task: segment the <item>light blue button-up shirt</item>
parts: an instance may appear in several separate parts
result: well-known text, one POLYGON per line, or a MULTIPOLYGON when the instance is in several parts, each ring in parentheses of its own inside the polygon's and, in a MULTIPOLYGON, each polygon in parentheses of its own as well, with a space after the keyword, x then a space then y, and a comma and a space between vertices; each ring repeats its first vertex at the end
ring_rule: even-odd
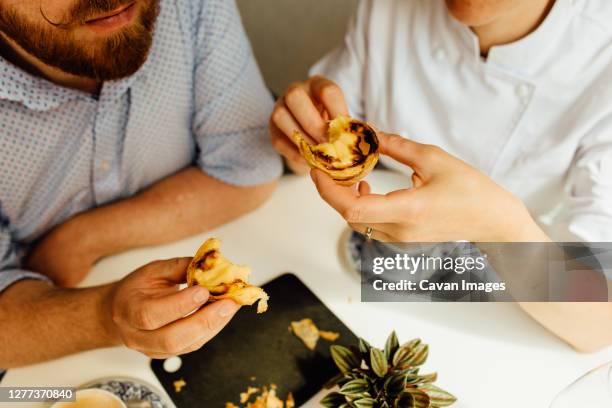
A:
POLYGON ((267 123, 273 102, 259 72, 233 0, 161 0, 161 9, 150 54, 146 62, 136 74, 123 80, 105 83, 98 97, 75 90, 60 87, 43 79, 30 75, 0 57, 0 291, 22 278, 43 278, 21 268, 21 260, 31 245, 46 232, 75 214, 132 195, 146 187, 194 163, 209 175, 234 185, 254 185, 273 179, 281 174, 281 161, 268 142, 267 123))

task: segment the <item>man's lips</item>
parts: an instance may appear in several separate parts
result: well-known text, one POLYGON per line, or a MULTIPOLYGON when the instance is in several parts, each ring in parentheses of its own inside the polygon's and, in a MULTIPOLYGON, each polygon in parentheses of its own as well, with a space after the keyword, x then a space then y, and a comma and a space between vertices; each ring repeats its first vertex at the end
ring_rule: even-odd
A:
POLYGON ((85 23, 92 28, 105 30, 120 27, 130 22, 134 17, 136 9, 136 1, 130 3, 108 13, 86 21, 85 23))

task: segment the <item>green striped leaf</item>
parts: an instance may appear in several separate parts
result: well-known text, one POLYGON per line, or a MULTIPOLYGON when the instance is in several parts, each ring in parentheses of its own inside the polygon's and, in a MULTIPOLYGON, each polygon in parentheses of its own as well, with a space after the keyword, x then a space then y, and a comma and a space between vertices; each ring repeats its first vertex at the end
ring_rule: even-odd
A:
POLYGON ((377 402, 373 398, 367 397, 366 398, 362 398, 357 400, 352 401, 356 408, 372 408, 376 407, 378 408, 376 404, 377 402))
POLYGON ((412 367, 408 366, 406 367, 395 367, 397 371, 408 375, 418 375, 420 370, 420 368, 418 367, 412 367))
POLYGON ((368 382, 364 379, 356 379, 348 382, 341 387, 339 391, 342 394, 348 396, 358 396, 368 391, 369 387, 368 382))
POLYGON ((393 363, 393 358, 396 352, 399 348, 399 342, 395 331, 392 332, 387 339, 385 344, 384 351, 385 357, 389 364, 393 363))
POLYGON ((371 368, 378 377, 383 378, 387 374, 388 370, 388 364, 386 359, 383 353, 380 349, 375 348, 371 348, 370 352, 371 368))
POLYGON ((413 348, 417 346, 422 343, 422 340, 418 338, 417 339, 413 339, 408 342, 405 343, 401 346, 404 347, 413 348))
POLYGON ((422 364, 426 361, 428 354, 428 345, 420 343, 411 348, 408 344, 401 347, 396 351, 392 361, 394 366, 400 367, 411 366, 417 366, 422 364))
POLYGON ((345 374, 341 373, 339 373, 331 379, 326 383, 324 384, 324 388, 326 389, 330 389, 334 387, 345 378, 345 374))
POLYGON ((370 351, 372 347, 371 346, 368 342, 360 338, 359 341, 358 347, 360 352, 361 357, 365 362, 368 367, 372 366, 371 365, 370 358, 370 351))
POLYGON ((360 365, 360 361, 356 357, 352 351, 347 348, 343 346, 337 345, 332 345, 330 349, 331 351, 331 355, 335 363, 341 372, 345 373, 349 371, 354 368, 358 368, 360 365))
POLYGON ((324 397, 320 402, 321 405, 327 408, 338 408, 344 404, 346 403, 346 398, 341 394, 337 392, 333 392, 324 397))
POLYGON ((371 348, 371 345, 365 340, 361 338, 359 338, 359 349, 362 354, 370 355, 369 354, 371 348))
POLYGON ((431 404, 430 397, 425 392, 415 388, 407 388, 404 393, 409 395, 410 403, 409 408, 430 408, 431 404))
POLYGON ((421 375, 422 382, 427 383, 432 383, 436 381, 437 379, 437 374, 438 373, 434 372, 432 373, 421 375))
POLYGON ((427 344, 419 344, 411 350, 410 354, 403 359, 401 366, 418 366, 423 364, 427 360, 429 348, 427 344))
POLYGON ((406 379, 406 383, 411 385, 425 383, 430 383, 436 381, 437 377, 437 373, 432 373, 423 375, 419 375, 415 373, 416 374, 408 374, 406 379))
POLYGON ((410 394, 403 392, 405 393, 400 394, 394 402, 394 408, 410 408, 410 406, 412 402, 412 398, 410 394))
POLYGON ((414 354, 412 349, 408 347, 404 346, 401 346, 395 353, 393 357, 392 362, 393 366, 396 366, 401 367, 407 365, 406 363, 411 357, 414 354))
POLYGON ((406 385, 406 375, 400 374, 395 374, 387 377, 384 383, 384 387, 388 394, 393 398, 397 397, 404 389, 406 385))
POLYGON ((432 404, 438 407, 444 407, 449 406, 456 402, 457 398, 448 392, 432 384, 424 384, 420 386, 419 385, 419 389, 426 393, 429 397, 432 404))

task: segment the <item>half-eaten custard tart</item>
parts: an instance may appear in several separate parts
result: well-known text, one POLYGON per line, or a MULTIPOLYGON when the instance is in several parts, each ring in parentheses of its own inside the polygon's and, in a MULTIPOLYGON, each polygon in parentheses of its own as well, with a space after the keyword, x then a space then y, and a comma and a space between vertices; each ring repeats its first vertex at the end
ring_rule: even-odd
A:
POLYGON ((258 301, 257 313, 262 313, 267 310, 269 297, 263 289, 249 284, 248 279, 251 272, 249 267, 234 264, 222 255, 220 251, 220 239, 210 238, 199 248, 188 267, 187 274, 187 282, 189 286, 198 285, 205 287, 210 293, 209 301, 215 301, 223 299, 230 299, 241 305, 252 305, 258 301))

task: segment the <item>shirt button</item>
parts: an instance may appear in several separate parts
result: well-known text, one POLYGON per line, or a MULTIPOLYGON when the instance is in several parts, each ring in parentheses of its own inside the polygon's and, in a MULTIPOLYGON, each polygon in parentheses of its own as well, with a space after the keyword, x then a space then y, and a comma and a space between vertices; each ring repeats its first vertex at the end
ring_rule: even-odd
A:
POLYGON ((523 83, 524 84, 519 84, 516 88, 516 93, 519 98, 524 102, 528 102, 527 101, 531 94, 531 86, 527 84, 523 83))
POLYGON ((438 61, 442 61, 446 59, 446 54, 447 56, 446 50, 442 48, 439 48, 435 50, 434 54, 434 58, 438 61))

